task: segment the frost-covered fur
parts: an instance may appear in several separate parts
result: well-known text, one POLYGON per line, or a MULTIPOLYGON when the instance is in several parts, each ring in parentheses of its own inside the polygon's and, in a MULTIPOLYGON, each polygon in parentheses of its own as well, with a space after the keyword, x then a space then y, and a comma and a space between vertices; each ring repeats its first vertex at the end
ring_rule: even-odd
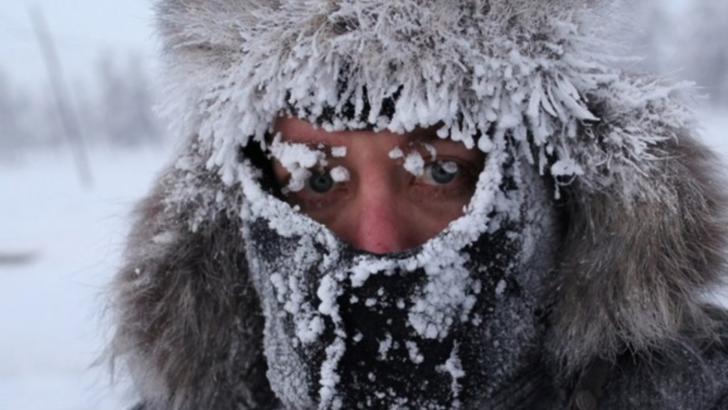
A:
POLYGON ((157 188, 140 207, 136 227, 130 238, 125 267, 116 279, 114 305, 118 324, 112 354, 127 361, 149 407, 162 409, 237 408, 271 408, 277 404, 264 377, 266 365, 261 352, 262 319, 258 300, 248 281, 237 213, 243 200, 235 184, 239 151, 251 138, 262 143, 275 117, 285 111, 332 129, 371 127, 398 132, 440 124, 442 135, 489 152, 496 140, 504 138, 544 175, 554 176, 564 201, 568 232, 559 256, 560 270, 549 318, 551 327, 546 345, 555 373, 577 374, 596 359, 614 360, 626 352, 643 358, 668 357, 674 348, 717 338, 718 323, 704 297, 724 280, 726 233, 725 190, 715 157, 695 138, 690 116, 677 99, 675 87, 656 80, 628 76, 610 66, 603 34, 593 31, 615 12, 598 1, 558 0, 425 1, 405 0, 316 1, 160 0, 157 4, 169 88, 167 108, 180 137, 190 140, 177 161, 161 178, 157 188), (383 115, 382 102, 395 101, 390 115, 383 115))

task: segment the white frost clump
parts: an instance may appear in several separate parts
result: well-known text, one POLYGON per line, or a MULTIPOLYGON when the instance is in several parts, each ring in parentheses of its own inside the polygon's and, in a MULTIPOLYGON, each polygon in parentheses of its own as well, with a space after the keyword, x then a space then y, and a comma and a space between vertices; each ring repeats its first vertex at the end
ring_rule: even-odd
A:
POLYGON ((390 159, 397 159, 405 157, 403 152, 399 147, 395 147, 395 148, 390 151, 389 151, 388 155, 390 159))
POLYGON ((331 168, 330 174, 333 181, 338 183, 343 182, 349 181, 350 177, 349 170, 342 166, 338 166, 332 169, 331 168))
POLYGON ((336 397, 336 386, 340 380, 340 376, 337 372, 338 363, 345 351, 345 343, 341 338, 337 338, 333 343, 326 348, 326 355, 327 359, 322 363, 320 375, 320 382, 321 386, 319 391, 321 404, 318 408, 328 408, 329 403, 331 409, 340 409, 342 406, 341 400, 336 397))
POLYGON ((582 167, 574 160, 569 158, 560 160, 553 164, 551 168, 551 174, 556 177, 559 176, 579 176, 584 175, 584 171, 582 167))
POLYGON ((345 146, 340 146, 338 147, 332 147, 331 149, 331 153, 332 157, 337 158, 342 158, 346 156, 347 152, 347 147, 345 146))
POLYGON ((458 380, 464 377, 466 374, 462 367, 462 363, 458 355, 458 344, 456 343, 453 347, 451 354, 448 359, 444 364, 437 366, 436 370, 443 373, 449 373, 452 379, 451 385, 451 389, 454 399, 453 404, 453 408, 460 408, 461 404, 459 398, 461 387, 458 380))
POLYGON ((390 349, 392 346, 393 340, 391 334, 387 333, 384 340, 380 341, 378 350, 379 354, 379 360, 383 361, 387 359, 388 353, 390 349))
POLYGON ((279 134, 274 139, 270 147, 270 153, 291 175, 290 179, 286 188, 290 191, 295 192, 302 190, 305 186, 306 181, 311 175, 310 169, 319 166, 325 166, 327 163, 325 153, 319 150, 315 150, 304 144, 283 142, 279 134))
POLYGON ((420 352, 416 342, 412 341, 406 341, 405 344, 407 348, 410 360, 414 363, 419 364, 424 361, 424 357, 420 352))
POLYGON ((502 296, 506 290, 507 284, 505 280, 501 279, 496 286, 495 290, 495 294, 498 296, 502 296))
POLYGON ((301 342, 308 344, 316 341, 323 332, 325 327, 323 319, 319 316, 315 316, 308 320, 300 320, 296 321, 296 335, 301 342))
POLYGON ((322 279, 317 291, 317 295, 321 301, 318 309, 320 313, 329 316, 336 326, 335 333, 335 340, 325 349, 326 357, 321 366, 320 375, 320 388, 319 392, 320 398, 320 408, 340 409, 342 405, 340 398, 336 397, 336 386, 340 380, 340 376, 337 372, 338 363, 345 353, 346 348, 344 340, 346 335, 342 328, 342 319, 339 313, 339 309, 336 299, 340 295, 341 291, 339 284, 332 276, 328 275, 322 279))
POLYGON ((430 156, 431 161, 435 161, 437 157, 437 152, 436 148, 432 144, 426 143, 423 144, 424 147, 427 151, 430 156))
POLYGON ((466 258, 458 252, 451 249, 430 249, 431 254, 425 254, 421 256, 425 262, 423 266, 428 278, 421 295, 415 295, 412 300, 412 306, 408 315, 408 322, 419 335, 427 339, 443 339, 448 333, 455 320, 466 321, 470 312, 477 301, 475 294, 476 287, 469 271, 465 266, 466 258))
POLYGON ((404 164, 404 168, 409 172, 414 175, 419 177, 419 176, 423 175, 425 163, 422 157, 419 152, 413 151, 406 156, 404 164))

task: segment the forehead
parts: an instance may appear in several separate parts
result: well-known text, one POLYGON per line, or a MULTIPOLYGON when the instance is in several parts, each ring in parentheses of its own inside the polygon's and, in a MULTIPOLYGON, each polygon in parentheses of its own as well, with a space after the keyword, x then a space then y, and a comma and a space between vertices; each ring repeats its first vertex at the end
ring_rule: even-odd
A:
POLYGON ((401 145, 413 142, 422 142, 435 144, 444 147, 450 147, 454 149, 467 149, 463 144, 447 139, 438 138, 436 132, 439 127, 417 128, 410 132, 399 134, 388 131, 352 130, 330 132, 315 126, 304 120, 288 117, 279 117, 274 124, 274 131, 279 133, 284 141, 308 144, 321 144, 330 146, 349 145, 355 139, 360 142, 368 138, 387 139, 401 145))

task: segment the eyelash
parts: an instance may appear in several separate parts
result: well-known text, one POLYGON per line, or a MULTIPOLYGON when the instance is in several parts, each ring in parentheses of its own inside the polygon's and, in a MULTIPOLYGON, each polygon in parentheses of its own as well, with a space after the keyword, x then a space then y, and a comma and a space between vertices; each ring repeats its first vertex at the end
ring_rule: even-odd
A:
POLYGON ((473 187, 477 179, 477 174, 474 170, 473 166, 458 159, 444 157, 434 161, 430 161, 425 164, 425 170, 438 163, 453 162, 457 164, 458 168, 458 173, 450 183, 444 184, 431 184, 423 181, 419 183, 416 183, 426 176, 413 176, 412 184, 420 189, 435 192, 436 196, 454 195, 462 193, 467 188, 473 187))
MULTIPOLYGON (((460 195, 471 194, 477 179, 477 174, 474 169, 474 166, 459 159, 444 157, 434 161, 430 161, 425 164, 425 168, 430 168, 435 164, 450 161, 455 162, 458 166, 458 173, 451 183, 443 184, 431 184, 422 180, 424 176, 412 176, 410 180, 410 185, 422 195, 441 198, 441 197, 457 199, 460 195)), ((290 194, 297 204, 303 208, 309 210, 323 208, 336 204, 344 196, 348 193, 348 182, 335 182, 331 191, 322 194, 312 191, 308 185, 308 180, 303 190, 290 194)), ((320 172, 331 172, 330 167, 323 167, 316 171, 320 172)))

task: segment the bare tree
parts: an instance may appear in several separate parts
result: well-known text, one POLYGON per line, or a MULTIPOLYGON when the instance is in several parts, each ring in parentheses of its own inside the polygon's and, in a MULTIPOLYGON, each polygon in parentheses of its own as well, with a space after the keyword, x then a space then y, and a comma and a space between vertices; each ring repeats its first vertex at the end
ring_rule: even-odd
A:
POLYGON ((63 130, 71 145, 81 182, 89 188, 92 184, 92 179, 80 126, 64 82, 60 62, 54 44, 41 10, 36 9, 30 11, 37 38, 45 59, 46 65, 63 130))

